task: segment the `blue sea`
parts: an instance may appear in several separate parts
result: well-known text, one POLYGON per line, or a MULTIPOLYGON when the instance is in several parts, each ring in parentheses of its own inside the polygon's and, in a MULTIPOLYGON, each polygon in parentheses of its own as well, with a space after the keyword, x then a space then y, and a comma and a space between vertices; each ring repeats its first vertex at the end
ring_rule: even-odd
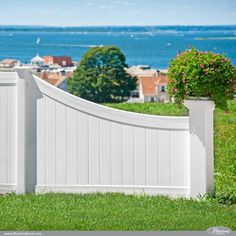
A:
POLYGON ((84 53, 91 47, 104 45, 114 45, 119 47, 126 56, 128 65, 135 65, 146 64, 157 69, 163 69, 167 68, 170 60, 179 52, 193 46, 201 50, 208 51, 213 51, 217 53, 222 53, 229 57, 234 65, 236 65, 236 25, 234 26, 164 26, 130 27, 46 27, 12 26, 0 26, 0 60, 6 58, 14 58, 26 63, 39 52, 39 56, 50 55, 66 55, 71 56, 74 61, 79 61, 84 53), (36 44, 37 40, 41 42, 36 44))

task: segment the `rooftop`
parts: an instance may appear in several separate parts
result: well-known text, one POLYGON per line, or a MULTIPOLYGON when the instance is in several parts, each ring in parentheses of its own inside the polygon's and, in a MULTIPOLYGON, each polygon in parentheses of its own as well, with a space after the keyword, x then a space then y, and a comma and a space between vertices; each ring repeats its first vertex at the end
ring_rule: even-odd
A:
POLYGON ((72 72, 68 72, 64 75, 63 75, 60 73, 56 73, 42 72, 44 73, 39 73, 37 74, 40 78, 49 83, 55 86, 57 86, 61 83, 68 78, 72 76, 73 73, 72 72))
POLYGON ((40 54, 37 54, 33 59, 32 57, 31 62, 44 62, 44 59, 43 58, 38 55, 40 54))
POLYGON ((166 86, 168 83, 168 79, 167 75, 163 74, 158 75, 160 76, 144 77, 139 78, 139 85, 141 86, 143 94, 147 96, 155 96, 157 93, 156 87, 159 85, 166 86))

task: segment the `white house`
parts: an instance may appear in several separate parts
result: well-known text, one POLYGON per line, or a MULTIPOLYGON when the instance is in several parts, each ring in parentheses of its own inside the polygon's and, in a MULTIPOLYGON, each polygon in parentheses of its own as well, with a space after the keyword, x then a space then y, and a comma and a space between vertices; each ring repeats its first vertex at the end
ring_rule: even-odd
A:
POLYGON ((158 71, 147 66, 133 66, 131 67, 127 69, 126 68, 126 72, 132 76, 140 77, 141 76, 147 76, 151 77, 156 76, 158 75, 158 71))
POLYGON ((16 66, 19 66, 20 64, 20 62, 18 60, 14 59, 5 59, 1 61, 0 62, 0 67, 3 68, 12 68, 16 66))
POLYGON ((36 54, 36 56, 35 57, 31 59, 31 64, 35 66, 42 66, 44 63, 44 59, 43 58, 38 55, 40 54, 36 54))
POLYGON ((170 99, 167 93, 166 89, 168 82, 168 76, 165 74, 160 74, 157 76, 151 76, 153 77, 147 76, 143 77, 139 77, 139 94, 140 100, 142 100, 144 102, 168 102, 171 100, 170 99))

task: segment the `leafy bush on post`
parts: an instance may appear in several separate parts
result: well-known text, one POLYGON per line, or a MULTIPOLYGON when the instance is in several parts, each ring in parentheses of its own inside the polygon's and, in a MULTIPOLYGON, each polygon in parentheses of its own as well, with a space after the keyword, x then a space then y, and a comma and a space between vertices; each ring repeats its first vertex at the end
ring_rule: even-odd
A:
POLYGON ((125 68, 128 66, 125 62, 125 57, 123 53, 116 47, 110 46, 104 47, 97 47, 89 49, 85 54, 82 59, 79 66, 75 72, 72 78, 68 79, 68 88, 69 92, 75 95, 94 102, 101 103, 122 102, 126 100, 130 96, 130 92, 136 88, 136 78, 133 77, 126 73, 125 68))
POLYGON ((170 64, 168 75, 169 79, 168 90, 169 94, 174 98, 175 102, 180 103, 185 99, 193 97, 197 98, 206 97, 215 102, 216 106, 223 109, 227 109, 227 101, 232 99, 236 91, 236 83, 235 68, 225 56, 211 52, 203 52, 193 48, 177 55, 177 57, 172 60, 170 64))

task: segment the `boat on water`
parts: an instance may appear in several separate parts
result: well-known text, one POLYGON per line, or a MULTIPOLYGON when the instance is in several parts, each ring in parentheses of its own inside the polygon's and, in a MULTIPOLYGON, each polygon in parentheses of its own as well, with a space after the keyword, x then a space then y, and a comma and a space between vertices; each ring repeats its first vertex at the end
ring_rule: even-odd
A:
POLYGON ((41 40, 40 39, 38 36, 36 43, 37 44, 39 44, 41 40))

